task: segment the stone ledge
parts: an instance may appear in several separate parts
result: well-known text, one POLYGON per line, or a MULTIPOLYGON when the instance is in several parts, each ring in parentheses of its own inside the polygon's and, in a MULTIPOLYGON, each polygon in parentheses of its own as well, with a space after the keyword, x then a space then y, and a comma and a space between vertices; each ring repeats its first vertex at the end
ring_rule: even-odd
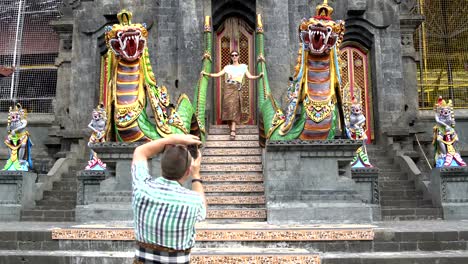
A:
POLYGON ((354 152, 362 145, 362 141, 353 140, 345 139, 339 139, 335 140, 328 140, 306 141, 301 140, 281 141, 267 141, 266 148, 267 152, 292 151, 308 151, 316 156, 322 156, 324 152, 333 153, 326 156, 345 156, 354 155, 354 152))

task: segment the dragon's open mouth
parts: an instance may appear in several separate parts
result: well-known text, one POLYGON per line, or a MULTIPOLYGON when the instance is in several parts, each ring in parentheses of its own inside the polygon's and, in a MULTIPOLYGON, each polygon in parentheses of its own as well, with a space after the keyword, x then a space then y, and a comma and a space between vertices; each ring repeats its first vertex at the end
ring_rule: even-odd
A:
POLYGON ((316 53, 318 54, 323 53, 329 50, 335 44, 336 40, 336 36, 332 33, 330 28, 319 27, 309 26, 309 31, 301 31, 301 38, 303 42, 309 49, 312 53, 316 53))
POLYGON ((141 35, 141 31, 129 31, 123 33, 119 32, 116 39, 109 40, 113 50, 128 60, 134 60, 140 57, 144 48, 145 44, 145 39, 141 35))

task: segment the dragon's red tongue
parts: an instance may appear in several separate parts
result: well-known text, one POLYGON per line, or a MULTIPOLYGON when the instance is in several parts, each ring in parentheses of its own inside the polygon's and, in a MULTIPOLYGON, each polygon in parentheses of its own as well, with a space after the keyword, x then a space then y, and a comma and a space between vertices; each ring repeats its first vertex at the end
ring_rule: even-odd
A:
POLYGON ((321 47, 322 49, 323 43, 323 38, 321 34, 314 34, 312 38, 312 44, 314 49, 319 50, 321 47))
POLYGON ((130 56, 132 56, 136 54, 137 44, 136 46, 136 41, 132 39, 129 39, 127 45, 127 54, 130 56))

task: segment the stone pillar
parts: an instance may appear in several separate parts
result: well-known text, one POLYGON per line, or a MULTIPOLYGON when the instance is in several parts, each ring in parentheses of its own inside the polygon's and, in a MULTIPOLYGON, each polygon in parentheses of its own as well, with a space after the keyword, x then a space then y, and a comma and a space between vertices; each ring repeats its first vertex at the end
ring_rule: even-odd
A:
POLYGON ((295 60, 291 63, 290 59, 289 22, 289 11, 288 1, 265 0, 267 1, 257 1, 256 12, 262 14, 264 28, 265 40, 265 55, 267 66, 270 87, 274 98, 276 98, 282 102, 286 95, 289 82, 289 77, 293 75, 293 71, 295 60))
MULTIPOLYGON (((203 1, 197 0, 179 0, 178 14, 177 18, 170 18, 177 23, 178 29, 176 33, 177 39, 177 43, 167 43, 170 45, 177 45, 177 63, 178 67, 177 72, 177 78, 172 77, 167 79, 173 80, 178 79, 178 89, 171 89, 171 94, 177 96, 172 99, 175 103, 180 93, 186 93, 191 98, 193 98, 193 87, 197 84, 201 69, 202 69, 202 58, 204 50, 203 45, 203 30, 204 16, 203 1)), ((174 87, 174 83, 170 83, 171 87, 174 87)))
POLYGON ((410 14, 405 12, 400 14, 401 45, 402 53, 403 80, 404 94, 406 99, 407 119, 407 124, 413 124, 417 118, 418 112, 417 69, 417 62, 419 57, 414 47, 414 36, 415 30, 419 27, 423 20, 422 16, 418 14, 410 14))
POLYGON ((55 65, 58 67, 57 72, 57 77, 56 98, 54 108, 54 112, 56 121, 60 127, 68 127, 71 123, 68 113, 69 113, 70 95, 70 89, 71 65, 72 55, 71 51, 72 47, 73 20, 67 17, 65 17, 58 21, 53 21, 52 26, 59 35, 60 42, 59 47, 59 54, 55 61, 55 65))

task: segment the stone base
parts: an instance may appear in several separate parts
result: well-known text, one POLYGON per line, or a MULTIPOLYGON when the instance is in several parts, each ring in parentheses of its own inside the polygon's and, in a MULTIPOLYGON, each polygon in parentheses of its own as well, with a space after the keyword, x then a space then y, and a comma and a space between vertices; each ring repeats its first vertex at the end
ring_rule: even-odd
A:
MULTIPOLYGON (((83 170, 78 173, 79 186, 78 191, 78 204, 75 211, 75 217, 77 222, 99 221, 125 221, 134 219, 131 204, 132 178, 131 175, 131 165, 134 149, 143 143, 137 143, 107 142, 94 144, 90 146, 97 154, 100 159, 106 164, 106 171, 95 171, 83 170)), ((149 163, 150 169, 150 174, 156 177, 160 175, 160 167, 159 156, 152 159, 149 163)))
POLYGON ((35 206, 35 197, 36 187, 35 182, 38 174, 24 171, 0 171, 0 221, 20 221, 21 209, 28 209, 35 206))
POLYGON ((368 222, 380 219, 377 182, 378 170, 372 167, 372 172, 365 172, 361 169, 352 173, 350 163, 354 156, 356 149, 360 147, 362 143, 358 141, 344 140, 303 141, 289 141, 267 142, 264 165, 265 187, 267 206, 267 222, 276 224, 287 223, 311 223, 323 221, 344 222, 368 222))
POLYGON ((437 206, 442 207, 443 211, 444 220, 457 220, 468 219, 468 167, 445 167, 443 168, 437 168, 433 169, 431 177, 431 193, 433 200, 433 204, 437 206))

